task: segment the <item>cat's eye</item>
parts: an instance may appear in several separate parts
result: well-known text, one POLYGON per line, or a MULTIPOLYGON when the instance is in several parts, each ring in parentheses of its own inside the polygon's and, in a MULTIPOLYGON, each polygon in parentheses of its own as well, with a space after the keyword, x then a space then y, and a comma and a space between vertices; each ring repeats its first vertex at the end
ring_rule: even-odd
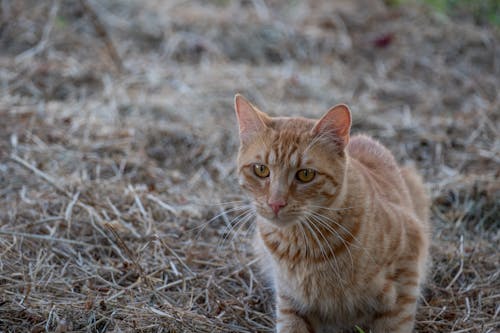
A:
POLYGON ((315 170, 311 169, 300 169, 296 174, 296 179, 300 181, 301 182, 305 183, 309 182, 313 180, 316 174, 315 170))
POLYGON ((254 172, 257 176, 261 178, 265 178, 269 176, 270 175, 270 171, 268 167, 264 165, 260 164, 254 164, 253 168, 254 172))

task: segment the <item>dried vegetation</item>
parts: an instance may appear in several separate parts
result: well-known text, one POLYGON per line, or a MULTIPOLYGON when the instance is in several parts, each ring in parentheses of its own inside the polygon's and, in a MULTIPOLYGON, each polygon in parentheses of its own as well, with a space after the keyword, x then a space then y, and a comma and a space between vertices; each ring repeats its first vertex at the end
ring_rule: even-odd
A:
POLYGON ((272 294, 262 283, 251 255, 247 226, 231 227, 239 213, 231 209, 243 198, 235 180, 236 126, 232 108, 233 93, 240 91, 269 113, 317 117, 333 103, 348 102, 354 113, 354 131, 371 133, 389 147, 402 163, 414 163, 425 176, 433 197, 433 263, 418 313, 418 332, 497 332, 500 328, 500 167, 500 36, 494 29, 451 20, 418 6, 388 7, 377 1, 132 1, 21 0, 0 3, 0 332, 132 331, 159 332, 270 332, 273 328, 272 294))

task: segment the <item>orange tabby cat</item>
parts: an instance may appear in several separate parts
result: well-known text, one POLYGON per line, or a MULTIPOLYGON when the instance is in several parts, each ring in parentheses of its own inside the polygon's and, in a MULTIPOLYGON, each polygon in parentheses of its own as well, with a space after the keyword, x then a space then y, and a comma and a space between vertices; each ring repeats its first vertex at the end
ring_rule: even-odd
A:
POLYGON ((338 105, 332 108, 319 120, 300 118, 270 117, 253 106, 240 95, 236 95, 235 104, 241 143, 238 158, 238 170, 241 187, 250 194, 257 217, 255 249, 262 262, 262 268, 273 284, 277 299, 277 332, 334 332, 351 331, 357 326, 368 332, 412 332, 420 286, 424 278, 429 245, 428 224, 429 202, 420 177, 411 169, 400 168, 389 151, 379 143, 366 136, 350 136, 351 116, 347 105, 338 105))

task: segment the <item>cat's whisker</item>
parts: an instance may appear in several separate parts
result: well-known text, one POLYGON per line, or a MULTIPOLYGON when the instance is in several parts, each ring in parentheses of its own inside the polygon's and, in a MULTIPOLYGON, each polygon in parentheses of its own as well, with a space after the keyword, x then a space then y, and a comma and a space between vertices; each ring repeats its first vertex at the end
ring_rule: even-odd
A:
POLYGON ((311 212, 312 214, 311 216, 313 219, 315 221, 321 226, 323 227, 332 233, 334 233, 337 237, 342 242, 346 249, 349 255, 351 264, 351 269, 355 268, 354 267, 354 263, 353 259, 352 254, 349 248, 349 245, 341 235, 330 225, 325 221, 319 217, 313 214, 315 213, 311 212))
POLYGON ((317 218, 318 222, 322 224, 325 228, 327 228, 332 232, 336 234, 343 241, 345 241, 338 231, 334 229, 335 228, 328 223, 328 222, 333 223, 344 231, 350 236, 357 242, 359 243, 359 242, 355 236, 344 226, 333 219, 325 215, 323 215, 314 211, 308 211, 308 213, 317 218))
MULTIPOLYGON (((250 223, 249 227, 245 230, 242 232, 244 232, 244 236, 246 237, 250 235, 254 235, 255 233, 256 228, 256 224, 254 223, 250 223)), ((252 217, 254 220, 256 216, 256 215, 255 211, 252 217)), ((246 221, 245 224, 247 223, 246 221)))
POLYGON ((358 239, 358 238, 353 235, 350 230, 332 218, 328 216, 321 214, 316 211, 308 211, 308 213, 313 214, 316 216, 326 220, 328 222, 330 222, 334 224, 345 232, 351 237, 352 237, 355 242, 361 247, 363 247, 361 243, 358 239))
MULTIPOLYGON (((243 210, 248 209, 252 206, 250 205, 242 205, 240 206, 236 206, 229 209, 223 209, 220 213, 216 215, 206 222, 207 224, 212 222, 218 218, 224 215, 232 212, 239 211, 243 210)), ((196 226, 195 228, 197 228, 196 226)))
POLYGON ((238 236, 243 227, 248 223, 255 217, 255 213, 253 211, 249 211, 248 213, 243 216, 242 216, 237 220, 236 221, 227 232, 225 236, 225 240, 223 240, 223 245, 226 241, 231 244, 234 240, 236 236, 238 236), (231 237, 228 241, 229 234, 231 234, 231 237))
POLYGON ((300 220, 299 226, 300 226, 304 239, 304 243, 306 244, 306 258, 310 258, 307 256, 307 252, 308 252, 310 256, 314 256, 315 251, 314 250, 314 242, 312 245, 310 242, 311 238, 306 234, 310 233, 312 237, 312 233, 311 228, 307 227, 307 224, 312 223, 306 218, 308 217, 304 217, 306 221, 304 221, 300 220))
MULTIPOLYGON (((319 228, 319 227, 312 223, 312 227, 318 231, 320 235, 325 241, 326 245, 327 245, 329 250, 332 255, 332 257, 335 262, 335 266, 337 266, 337 272, 339 269, 339 264, 337 260, 337 258, 330 243, 327 238, 319 228)), ((318 219, 313 216, 309 216, 313 219, 313 222, 318 219)), ((340 280, 344 281, 339 275, 340 280)))
POLYGON ((217 245, 217 251, 219 251, 223 246, 226 242, 230 234, 239 226, 243 226, 248 222, 254 217, 254 211, 250 209, 248 209, 231 220, 224 230, 224 235, 217 245))
POLYGON ((244 219, 250 214, 250 210, 245 210, 245 211, 241 213, 229 221, 227 223, 222 233, 221 239, 219 241, 217 245, 217 251, 221 250, 220 249, 224 244, 227 238, 233 229, 244 219))
POLYGON ((304 240, 303 245, 304 243, 305 249, 305 257, 307 260, 308 256, 308 252, 310 252, 309 244, 308 239, 301 221, 299 221, 299 222, 297 225, 301 233, 304 240))
MULTIPOLYGON (((353 247, 358 248, 364 251, 364 252, 375 264, 375 260, 370 252, 366 248, 359 240, 359 239, 352 234, 346 227, 336 221, 332 218, 313 211, 308 212, 314 214, 317 216, 321 218, 321 222, 323 222, 325 227, 329 227, 333 232, 333 227, 327 223, 329 222, 334 224, 340 228, 348 234, 354 241, 354 243, 349 244, 353 247)), ((339 234, 339 238, 343 239, 339 234)))
POLYGON ((217 251, 220 251, 226 244, 230 244, 234 242, 234 238, 239 234, 241 230, 245 225, 252 220, 253 216, 251 214, 247 215, 246 215, 237 221, 232 227, 225 230, 223 238, 219 241, 217 247, 217 251))
POLYGON ((335 212, 342 211, 359 208, 363 207, 362 205, 346 207, 336 208, 327 207, 323 206, 315 205, 311 205, 309 204, 308 206, 313 208, 317 208, 321 209, 335 212))
POLYGON ((218 214, 214 216, 209 220, 200 225, 193 228, 191 229, 194 230, 201 228, 197 235, 202 231, 203 231, 206 226, 220 217, 232 212, 239 211, 246 209, 248 209, 247 205, 243 205, 245 206, 238 206, 227 210, 223 210, 218 214))
MULTIPOLYGON (((307 210, 305 211, 296 210, 291 212, 291 214, 301 215, 305 214, 309 217, 314 219, 315 223, 316 222, 322 226, 330 232, 336 235, 339 240, 340 238, 340 240, 346 248, 350 257, 351 265, 352 269, 354 266, 354 262, 352 256, 352 254, 349 248, 349 245, 341 235, 330 225, 325 221, 323 219, 327 217, 317 214, 316 216, 316 212, 307 210)), ((337 224, 338 225, 335 221, 331 221, 337 224)), ((344 227, 340 225, 343 229, 344 227)), ((350 233, 347 229, 346 230, 350 233)))
POLYGON ((351 244, 351 246, 356 247, 363 248, 363 247, 362 243, 358 240, 358 238, 353 235, 349 229, 348 229, 343 225, 339 223, 334 219, 333 218, 326 215, 321 214, 316 211, 309 211, 309 213, 319 218, 320 222, 321 222, 325 225, 323 226, 330 228, 331 231, 337 233, 338 237, 343 239, 339 233, 335 230, 333 226, 328 223, 330 223, 334 224, 336 226, 341 229, 349 235, 357 244, 351 244))
MULTIPOLYGON (((333 223, 333 224, 341 229, 349 235, 354 240, 355 244, 350 244, 354 247, 364 249, 364 247, 357 237, 352 234, 351 231, 341 224, 339 223, 334 219, 328 216, 321 214, 317 212, 311 211, 311 213, 319 217, 327 222, 333 223)), ((332 230, 334 228, 327 223, 324 224, 328 225, 332 230)))
POLYGON ((325 237, 321 232, 309 218, 310 217, 306 217, 306 219, 309 223, 304 224, 309 230, 311 234, 316 241, 323 257, 332 269, 335 274, 340 282, 346 282, 341 276, 339 269, 337 258, 335 256, 333 250, 329 244, 325 237), (329 248, 331 254, 334 261, 330 260, 320 239, 318 238, 317 233, 321 235, 326 244, 329 248))
POLYGON ((230 201, 214 203, 193 203, 196 205, 205 206, 218 207, 216 206, 232 205, 239 204, 241 203, 248 202, 248 200, 236 200, 234 201, 230 201))
POLYGON ((216 220, 220 217, 232 212, 242 211, 243 210, 252 209, 252 205, 241 205, 243 206, 238 206, 225 210, 216 215, 209 220, 196 227, 192 228, 193 231, 197 229, 200 229, 195 236, 195 239, 198 239, 205 228, 211 223, 216 220))
MULTIPOLYGON (((312 236, 318 247, 322 256, 326 259, 327 259, 322 245, 320 241, 317 237, 315 232, 314 231, 311 227, 312 222, 310 220, 308 216, 303 217, 305 218, 306 222, 302 224, 305 228, 304 231, 308 231, 311 236, 312 236)), ((311 252, 314 256, 314 249, 311 249, 311 252)))
MULTIPOLYGON (((251 215, 242 218, 242 220, 245 219, 244 221, 238 221, 234 226, 232 230, 236 230, 232 232, 232 234, 231 239, 227 242, 232 243, 233 243, 235 238, 239 236, 241 232, 241 231, 255 216, 255 214, 249 214, 251 215)), ((248 233, 248 229, 249 229, 248 227, 247 231, 248 233)))

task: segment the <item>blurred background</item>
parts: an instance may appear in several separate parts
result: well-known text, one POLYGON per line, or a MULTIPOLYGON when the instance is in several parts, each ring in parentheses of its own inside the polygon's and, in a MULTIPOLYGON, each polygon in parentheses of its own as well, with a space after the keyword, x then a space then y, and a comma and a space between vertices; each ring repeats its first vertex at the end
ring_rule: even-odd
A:
POLYGON ((333 103, 348 103, 353 113, 353 132, 370 134, 388 146, 402 164, 414 164, 424 176, 432 196, 433 260, 417 319, 418 332, 496 332, 500 327, 499 284, 500 202, 500 0, 392 0, 316 1, 216 0, 198 1, 66 0, 2 0, 0 10, 0 332, 132 331, 171 332, 273 332, 272 292, 263 284, 250 251, 252 223, 237 207, 246 202, 236 182, 235 163, 238 141, 232 98, 238 91, 270 115, 320 117, 333 103))

